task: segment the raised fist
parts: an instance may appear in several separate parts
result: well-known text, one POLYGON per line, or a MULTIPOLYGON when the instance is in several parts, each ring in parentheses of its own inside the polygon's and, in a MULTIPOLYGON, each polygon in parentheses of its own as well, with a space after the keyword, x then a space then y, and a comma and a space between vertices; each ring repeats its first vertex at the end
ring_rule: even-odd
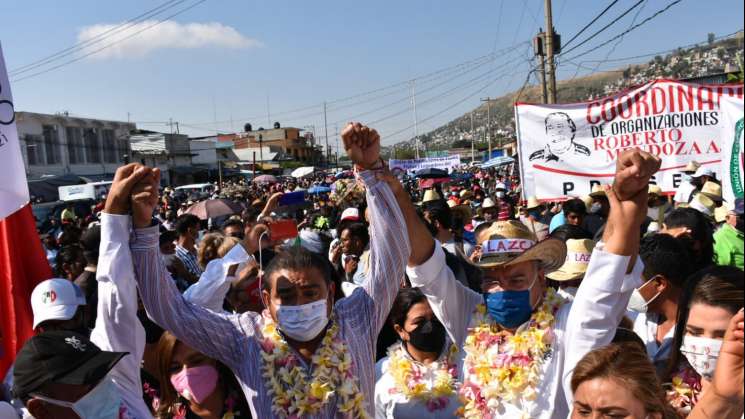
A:
POLYGON ((636 149, 630 149, 621 153, 618 159, 613 187, 614 192, 620 201, 629 200, 643 192, 646 200, 646 195, 650 179, 659 169, 662 161, 657 157, 646 152, 636 149))
POLYGON ((341 134, 345 150, 347 154, 353 162, 356 165, 363 170, 368 170, 374 167, 380 158, 380 137, 376 130, 372 129, 357 122, 350 123, 344 129, 341 134))

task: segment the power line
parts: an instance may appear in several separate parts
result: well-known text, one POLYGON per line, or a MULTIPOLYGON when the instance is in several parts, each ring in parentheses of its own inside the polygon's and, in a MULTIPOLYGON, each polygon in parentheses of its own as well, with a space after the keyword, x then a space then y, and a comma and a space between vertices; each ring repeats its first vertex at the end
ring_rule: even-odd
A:
POLYGON ((562 55, 566 54, 578 48, 591 40, 614 24, 619 21, 634 9, 643 3, 646 0, 639 0, 633 5, 619 16, 610 22, 581 42, 577 45, 573 47, 568 50, 562 52, 562 55))
POLYGON ((683 0, 674 0, 665 7, 659 10, 652 15, 646 18, 641 22, 629 28, 623 32, 589 50, 569 58, 569 60, 575 60, 575 59, 588 54, 595 51, 600 48, 627 34, 637 28, 652 20, 663 13, 668 10, 673 6, 681 2, 683 0))
POLYGON ((13 82, 18 82, 44 74, 76 62, 109 48, 112 46, 127 40, 137 35, 161 24, 203 3, 208 0, 198 0, 198 1, 170 15, 165 18, 154 23, 138 31, 123 38, 110 43, 100 48, 73 59, 41 71, 13 80, 13 82))
POLYGON ((85 47, 101 42, 110 36, 127 29, 143 20, 157 15, 182 3, 187 0, 170 0, 157 7, 149 10, 123 23, 114 26, 90 39, 61 50, 46 57, 42 58, 9 71, 9 76, 15 76, 42 66, 83 49, 85 47))
POLYGON ((593 24, 601 17, 612 7, 620 0, 613 0, 609 5, 587 24, 577 33, 565 43, 564 43, 563 47, 567 47, 572 42, 587 29, 593 24))

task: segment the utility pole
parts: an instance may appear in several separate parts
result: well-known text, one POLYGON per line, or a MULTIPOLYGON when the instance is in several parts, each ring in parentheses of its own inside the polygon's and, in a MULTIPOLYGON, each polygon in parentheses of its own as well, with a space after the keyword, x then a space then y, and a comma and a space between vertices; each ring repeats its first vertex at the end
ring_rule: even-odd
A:
POLYGON ((337 169, 339 166, 338 161, 339 155, 340 137, 338 128, 338 124, 335 124, 335 135, 336 139, 335 160, 335 165, 337 169))
POLYGON ((473 111, 471 111, 470 115, 471 129, 470 127, 471 137, 471 158, 472 158, 471 162, 473 165, 473 163, 475 159, 475 143, 474 126, 473 115, 473 111))
POLYGON ((330 159, 329 153, 330 153, 328 141, 328 134, 327 113, 327 105, 325 100, 323 104, 324 116, 325 137, 326 157, 326 166, 328 169, 329 161, 329 157, 330 159))
POLYGON ((480 100, 487 103, 487 124, 485 133, 487 138, 488 146, 488 153, 487 162, 492 156, 492 148, 491 135, 490 112, 490 103, 492 99, 489 97, 480 100))
POLYGON ((556 84, 555 73, 554 54, 559 52, 559 46, 554 44, 554 33, 552 21, 552 11, 551 0, 545 0, 545 4, 544 6, 546 27, 545 36, 546 57, 547 73, 548 78, 547 95, 548 103, 551 104, 556 103, 556 84))
POLYGON ((538 61, 538 70, 541 83, 542 103, 547 103, 547 80, 545 62, 545 34, 541 28, 533 41, 534 53, 538 61))
MULTIPOLYGON (((270 114, 270 102, 268 93, 267 92, 266 98, 267 116, 267 121, 268 127, 272 127, 271 119, 270 114)), ((269 128, 267 129, 272 129, 270 128, 269 128)))
POLYGON ((415 151, 415 158, 418 159, 420 158, 419 150, 418 129, 418 122, 416 106, 415 86, 415 82, 413 79, 411 82, 411 90, 413 110, 414 124, 415 151))

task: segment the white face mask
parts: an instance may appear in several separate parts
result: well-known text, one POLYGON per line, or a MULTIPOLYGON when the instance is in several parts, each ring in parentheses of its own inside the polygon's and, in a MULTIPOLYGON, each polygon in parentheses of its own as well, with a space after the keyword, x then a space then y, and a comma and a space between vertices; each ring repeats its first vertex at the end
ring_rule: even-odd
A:
POLYGON ((302 305, 292 306, 280 305, 277 310, 277 319, 279 328, 287 337, 300 342, 307 342, 318 336, 328 323, 327 299, 323 299, 302 305))
POLYGON ((722 344, 722 340, 685 335, 680 350, 680 351, 687 359, 692 368, 701 376, 707 380, 711 380, 713 376, 722 344))
POLYGON ((61 401, 45 397, 41 395, 31 394, 33 397, 51 404, 70 408, 82 419, 114 419, 118 418, 121 404, 121 400, 118 389, 110 379, 104 377, 104 380, 76 402, 61 401))
POLYGON ((504 198, 505 197, 505 193, 501 191, 497 191, 499 192, 496 192, 496 197, 500 199, 504 198))
POLYGON ((648 311, 648 307, 661 293, 659 292, 653 297, 648 301, 644 299, 639 290, 651 282, 655 278, 653 277, 637 289, 634 289, 630 298, 627 308, 630 311, 634 311, 640 313, 645 313, 648 311))

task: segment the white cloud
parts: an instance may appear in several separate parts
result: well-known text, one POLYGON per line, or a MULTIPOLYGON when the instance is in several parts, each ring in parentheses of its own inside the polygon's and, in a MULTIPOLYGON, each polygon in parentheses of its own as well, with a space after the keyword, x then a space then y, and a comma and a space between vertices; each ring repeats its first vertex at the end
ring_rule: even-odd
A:
POLYGON ((167 21, 154 26, 159 21, 144 21, 131 26, 127 24, 98 24, 85 27, 78 32, 78 42, 90 42, 84 47, 83 54, 98 50, 112 43, 116 43, 90 56, 91 59, 125 58, 132 57, 143 57, 154 51, 162 49, 190 49, 208 47, 242 49, 264 46, 260 41, 247 37, 238 32, 235 28, 215 22, 203 23, 182 23, 167 21), (139 31, 143 32, 131 36, 139 31), (100 35, 103 39, 96 38, 100 35), (121 25, 125 27, 116 28, 121 25))

